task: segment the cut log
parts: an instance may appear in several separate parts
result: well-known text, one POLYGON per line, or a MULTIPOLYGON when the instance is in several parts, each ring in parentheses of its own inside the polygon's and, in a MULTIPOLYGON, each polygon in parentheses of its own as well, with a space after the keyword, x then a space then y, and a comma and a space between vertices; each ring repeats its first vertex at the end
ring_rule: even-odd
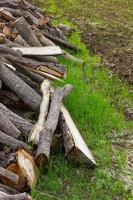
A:
POLYGON ((0 16, 6 20, 8 21, 12 21, 15 20, 15 19, 10 12, 6 10, 3 8, 1 8, 0 11, 0 16))
POLYGON ((36 36, 43 46, 56 46, 53 42, 44 36, 43 32, 39 30, 35 30, 35 34, 36 36))
POLYGON ((82 65, 84 62, 83 60, 74 56, 70 54, 65 51, 64 52, 64 53, 63 57, 67 59, 72 61, 73 62, 78 63, 82 65))
POLYGON ((14 23, 16 28, 22 37, 27 41, 30 46, 41 47, 41 44, 35 35, 30 26, 27 22, 24 17, 21 17, 14 22, 16 23, 14 23))
POLYGON ((39 107, 38 105, 41 101, 41 97, 27 84, 21 79, 10 70, 1 62, 0 65, 0 78, 4 84, 10 88, 14 93, 18 95, 23 102, 35 111, 38 111, 39 107))
POLYGON ((39 140, 39 142, 35 158, 38 165, 42 164, 46 165, 48 162, 50 151, 51 144, 52 142, 52 138, 56 128, 58 121, 60 110, 62 99, 69 94, 72 89, 72 86, 68 84, 62 88, 56 89, 53 95, 52 100, 50 105, 50 109, 48 114, 47 119, 44 125, 44 129, 41 134, 39 140))
POLYGON ((19 194, 9 195, 3 195, 1 198, 0 196, 0 200, 32 200, 32 196, 31 198, 27 193, 23 193, 19 194))
POLYGON ((44 128, 44 124, 46 120, 46 117, 48 112, 50 97, 50 81, 46 79, 46 81, 45 79, 41 86, 41 90, 43 95, 41 104, 40 105, 40 111, 38 120, 31 131, 29 138, 29 142, 35 142, 33 143, 38 144, 40 135, 44 128))
POLYGON ((7 116, 16 127, 23 133, 27 136, 31 131, 31 130, 33 126, 33 124, 32 124, 28 121, 14 113, 5 106, 4 105, 0 103, 0 112, 2 112, 7 115, 7 116))
MULTIPOLYGON (((12 47, 20 47, 22 46, 18 44, 14 42, 13 43, 10 39, 9 41, 6 37, 5 42, 5 44, 4 45, 11 48, 12 47)), ((12 53, 12 55, 13 55, 13 54, 12 53)))
POLYGON ((63 53, 63 51, 59 48, 61 47, 55 46, 48 46, 46 47, 14 47, 12 48, 13 50, 17 50, 21 51, 23 55, 29 55, 27 56, 34 55, 40 55, 47 56, 58 55, 62 55, 63 53))
POLYGON ((0 115, 0 130, 7 134, 8 135, 14 137, 14 138, 18 138, 19 137, 21 133, 10 120, 7 116, 8 115, 4 114, 1 110, 0 115))
POLYGON ((21 36, 22 35, 18 35, 15 39, 14 42, 22 46, 26 47, 30 47, 30 46, 27 41, 24 40, 21 36))
POLYGON ((39 61, 44 62, 57 63, 59 63, 58 59, 56 57, 52 56, 42 56, 38 55, 36 56, 32 56, 33 58, 39 61))
POLYGON ((13 149, 21 148, 22 147, 29 150, 29 148, 27 144, 19 140, 17 140, 17 139, 10 136, 1 131, 0 132, 0 143, 11 147, 13 149))
POLYGON ((18 194, 19 192, 18 191, 11 188, 7 186, 2 184, 1 182, 0 184, 0 191, 1 191, 7 194, 13 194, 11 195, 15 194, 18 194))
POLYGON ((52 41, 59 45, 61 45, 68 49, 72 50, 77 51, 78 49, 75 45, 71 44, 68 42, 57 37, 52 35, 47 32, 43 31, 45 32, 43 32, 45 37, 46 37, 52 41))
POLYGON ((5 42, 5 35, 1 33, 0 34, 0 44, 6 43, 5 42))
POLYGON ((56 63, 42 62, 37 61, 32 59, 28 59, 23 57, 22 58, 18 60, 18 58, 14 56, 10 55, 5 55, 4 57, 14 64, 18 65, 19 66, 28 70, 31 70, 37 72, 38 70, 38 74, 40 71, 43 76, 43 72, 46 77, 46 73, 47 74, 59 77, 63 77, 65 78, 67 74, 67 70, 66 66, 56 63))
POLYGON ((0 180, 1 178, 4 179, 9 180, 15 184, 17 184, 19 179, 18 175, 14 174, 16 173, 11 172, 8 170, 1 167, 0 168, 0 180))
POLYGON ((61 109, 62 115, 62 126, 61 124, 63 135, 64 143, 66 154, 67 155, 65 155, 68 160, 71 161, 79 163, 86 163, 90 166, 96 165, 96 163, 94 157, 93 158, 92 154, 87 146, 78 130, 69 113, 62 103, 61 109))
POLYGON ((8 53, 15 56, 19 57, 23 56, 22 55, 21 51, 12 49, 6 46, 7 45, 0 44, 0 52, 3 52, 8 54, 8 53))
POLYGON ((27 187, 28 185, 31 189, 35 187, 37 183, 37 175, 36 175, 37 173, 36 172, 37 170, 35 162, 33 157, 23 149, 19 149, 21 150, 18 150, 17 154, 17 158, 18 164, 24 177, 25 177, 27 183, 27 187))

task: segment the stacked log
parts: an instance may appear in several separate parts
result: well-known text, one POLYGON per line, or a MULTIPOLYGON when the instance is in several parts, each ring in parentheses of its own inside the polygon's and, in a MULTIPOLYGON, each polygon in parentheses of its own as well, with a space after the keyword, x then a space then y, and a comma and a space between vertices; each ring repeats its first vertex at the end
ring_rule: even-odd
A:
POLYGON ((81 163, 85 163, 89 166, 96 166, 95 160, 77 128, 68 111, 63 103, 63 99, 70 93, 73 88, 71 84, 64 85, 66 86, 54 88, 53 83, 54 80, 60 81, 67 77, 67 67, 59 63, 58 58, 60 55, 75 62, 82 64, 82 60, 71 55, 68 51, 77 51, 78 47, 70 43, 67 38, 70 34, 71 28, 64 25, 56 27, 52 25, 49 15, 41 9, 33 5, 29 2, 25 0, 4 0, 0 2, 0 142, 1 146, 0 151, 0 199, 33 199, 26 193, 36 186, 37 182, 37 170, 38 166, 48 167, 49 159, 52 152, 59 152, 60 143, 63 143, 65 152, 65 159, 71 162, 81 163))

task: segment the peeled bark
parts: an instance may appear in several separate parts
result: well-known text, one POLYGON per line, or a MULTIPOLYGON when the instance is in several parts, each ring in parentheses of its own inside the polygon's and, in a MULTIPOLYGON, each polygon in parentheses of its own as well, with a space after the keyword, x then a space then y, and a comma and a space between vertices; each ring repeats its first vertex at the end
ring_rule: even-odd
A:
POLYGON ((47 119, 44 125, 44 128, 39 139, 39 143, 36 154, 35 158, 38 165, 44 163, 42 164, 47 164, 48 162, 49 157, 50 153, 50 149, 52 141, 52 138, 57 126, 60 110, 62 99, 69 94, 72 89, 72 86, 68 84, 62 88, 56 89, 53 95, 52 100, 50 105, 50 109, 48 114, 47 119))
POLYGON ((40 111, 38 120, 31 131, 29 138, 29 142, 35 142, 33 143, 38 144, 40 135, 44 128, 45 120, 46 122, 46 117, 48 112, 50 97, 50 81, 48 80, 44 80, 44 81, 41 86, 41 90, 43 95, 41 104, 40 105, 40 111))
POLYGON ((18 95, 23 102, 35 111, 38 111, 40 102, 41 102, 41 98, 32 88, 16 75, 2 63, 0 63, 0 78, 6 86, 8 86, 14 93, 18 95))

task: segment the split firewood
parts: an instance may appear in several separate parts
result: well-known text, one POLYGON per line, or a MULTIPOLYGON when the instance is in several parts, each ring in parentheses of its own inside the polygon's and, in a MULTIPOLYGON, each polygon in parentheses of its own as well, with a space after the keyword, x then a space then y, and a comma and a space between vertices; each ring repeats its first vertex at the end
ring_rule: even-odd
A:
POLYGON ((91 152, 84 141, 81 135, 71 117, 69 113, 66 108, 65 108, 63 104, 61 106, 61 114, 62 112, 61 121, 61 128, 63 133, 63 137, 65 149, 66 155, 65 154, 67 160, 79 163, 86 163, 90 165, 88 166, 96 165, 96 164, 95 160, 91 152))
POLYGON ((10 70, 1 62, 0 65, 0 78, 4 84, 10 88, 14 93, 18 95, 23 102, 31 108, 36 111, 38 111, 39 108, 38 105, 41 101, 41 97, 27 84, 21 79, 10 70))
POLYGON ((6 146, 10 146, 12 149, 16 149, 22 147, 29 150, 29 148, 27 144, 19 140, 17 140, 17 139, 10 136, 1 131, 0 132, 0 143, 6 145, 6 146))
POLYGON ((47 119, 44 125, 44 128, 40 136, 39 141, 39 142, 35 158, 38 165, 44 163, 42 164, 47 164, 48 162, 50 151, 51 144, 52 142, 52 138, 56 128, 58 121, 60 110, 62 99, 69 94, 72 89, 72 85, 70 85, 68 84, 62 88, 56 89, 53 95, 52 100, 50 105, 50 109, 48 114, 47 119))
POLYGON ((29 142, 35 142, 33 143, 38 144, 40 135, 44 128, 45 120, 46 122, 46 117, 48 112, 50 97, 50 81, 46 79, 46 81, 45 79, 41 86, 41 90, 43 95, 41 104, 40 105, 40 111, 38 120, 31 131, 29 138, 29 142))
POLYGON ((10 38, 12 31, 10 27, 6 26, 4 26, 2 33, 3 34, 7 37, 5 38, 10 38))
POLYGON ((7 135, 11 136, 15 138, 18 138, 21 133, 10 120, 6 115, 7 114, 4 114, 1 110, 0 115, 0 130, 7 134, 7 135))
POLYGON ((31 56, 36 55, 50 56, 53 55, 62 55, 63 53, 63 51, 59 48, 61 47, 55 46, 49 46, 45 47, 14 47, 11 49, 18 50, 21 52, 23 53, 21 54, 28 56, 33 55, 31 56))
POLYGON ((28 70, 34 71, 39 73, 43 75, 44 72, 45 77, 48 72, 50 78, 51 74, 52 76, 63 77, 65 78, 67 74, 67 68, 63 65, 57 63, 41 62, 31 59, 29 59, 22 57, 22 58, 18 60, 18 58, 14 56, 7 54, 8 55, 3 56, 11 62, 13 63, 11 64, 15 64, 19 66, 28 70))
POLYGON ((8 170, 1 167, 0 168, 0 180, 1 178, 4 179, 9 180, 15 184, 17 184, 19 179, 18 175, 17 175, 14 173, 8 170))
POLYGON ((31 198, 27 193, 23 193, 19 194, 9 195, 3 195, 1 198, 0 196, 0 200, 32 200, 32 196, 31 198))
POLYGON ((36 186, 37 182, 37 170, 35 162, 33 157, 23 149, 19 149, 21 150, 18 150, 17 155, 17 161, 20 168, 24 177, 25 177, 27 184, 27 186, 31 187, 29 188, 34 188, 36 186))
POLYGON ((15 21, 15 26, 18 31, 23 38, 28 42, 30 46, 41 47, 41 44, 35 35, 30 26, 27 22, 24 17, 21 17, 15 21))
POLYGON ((4 105, 0 103, 0 112, 3 112, 10 120, 19 130, 27 136, 31 131, 31 130, 33 126, 33 124, 32 124, 28 121, 14 113, 5 106, 4 105))

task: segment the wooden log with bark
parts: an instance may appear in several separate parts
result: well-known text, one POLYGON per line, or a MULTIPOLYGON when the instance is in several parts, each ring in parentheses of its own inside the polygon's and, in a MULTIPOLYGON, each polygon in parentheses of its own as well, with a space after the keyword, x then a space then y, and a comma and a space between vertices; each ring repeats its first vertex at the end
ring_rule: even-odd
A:
POLYGON ((14 24, 16 28, 22 37, 27 41, 30 46, 40 47, 42 46, 41 44, 35 35, 30 26, 27 22, 24 17, 20 17, 20 18, 16 20, 14 24))
POLYGON ((0 103, 0 113, 3 112, 9 119, 22 133, 23 134, 27 136, 30 133, 33 126, 34 125, 20 116, 16 114, 7 108, 7 107, 0 103))
POLYGON ((10 147, 13 149, 21 148, 22 147, 29 150, 30 149, 28 145, 25 143, 19 140, 8 135, 1 131, 0 132, 0 143, 10 147))
POLYGON ((18 138, 19 137, 21 133, 10 120, 6 114, 4 114, 1 110, 0 115, 0 130, 7 134, 8 135, 14 137, 14 138, 18 138))
POLYGON ((19 179, 18 175, 15 174, 15 173, 8 171, 10 170, 5 169, 2 167, 0 167, 0 179, 3 178, 1 179, 5 179, 9 180, 15 184, 17 184, 19 179))
POLYGON ((23 102, 31 108, 36 111, 38 111, 40 102, 41 102, 41 98, 32 88, 16 75, 10 70, 1 62, 0 65, 0 78, 4 84, 10 88, 14 93, 18 95, 23 102))
POLYGON ((32 200, 32 197, 26 193, 20 193, 22 194, 17 194, 11 195, 3 194, 0 198, 0 200, 32 200))
POLYGON ((45 166, 48 162, 48 161, 50 153, 50 149, 52 141, 52 138, 54 133, 57 126, 60 110, 62 99, 69 94, 72 89, 72 85, 69 85, 69 84, 61 88, 56 89, 53 95, 52 100, 50 105, 50 109, 48 114, 47 119, 44 125, 44 128, 40 136, 36 154, 35 159, 36 159, 36 163, 39 165, 43 163, 45 166))

